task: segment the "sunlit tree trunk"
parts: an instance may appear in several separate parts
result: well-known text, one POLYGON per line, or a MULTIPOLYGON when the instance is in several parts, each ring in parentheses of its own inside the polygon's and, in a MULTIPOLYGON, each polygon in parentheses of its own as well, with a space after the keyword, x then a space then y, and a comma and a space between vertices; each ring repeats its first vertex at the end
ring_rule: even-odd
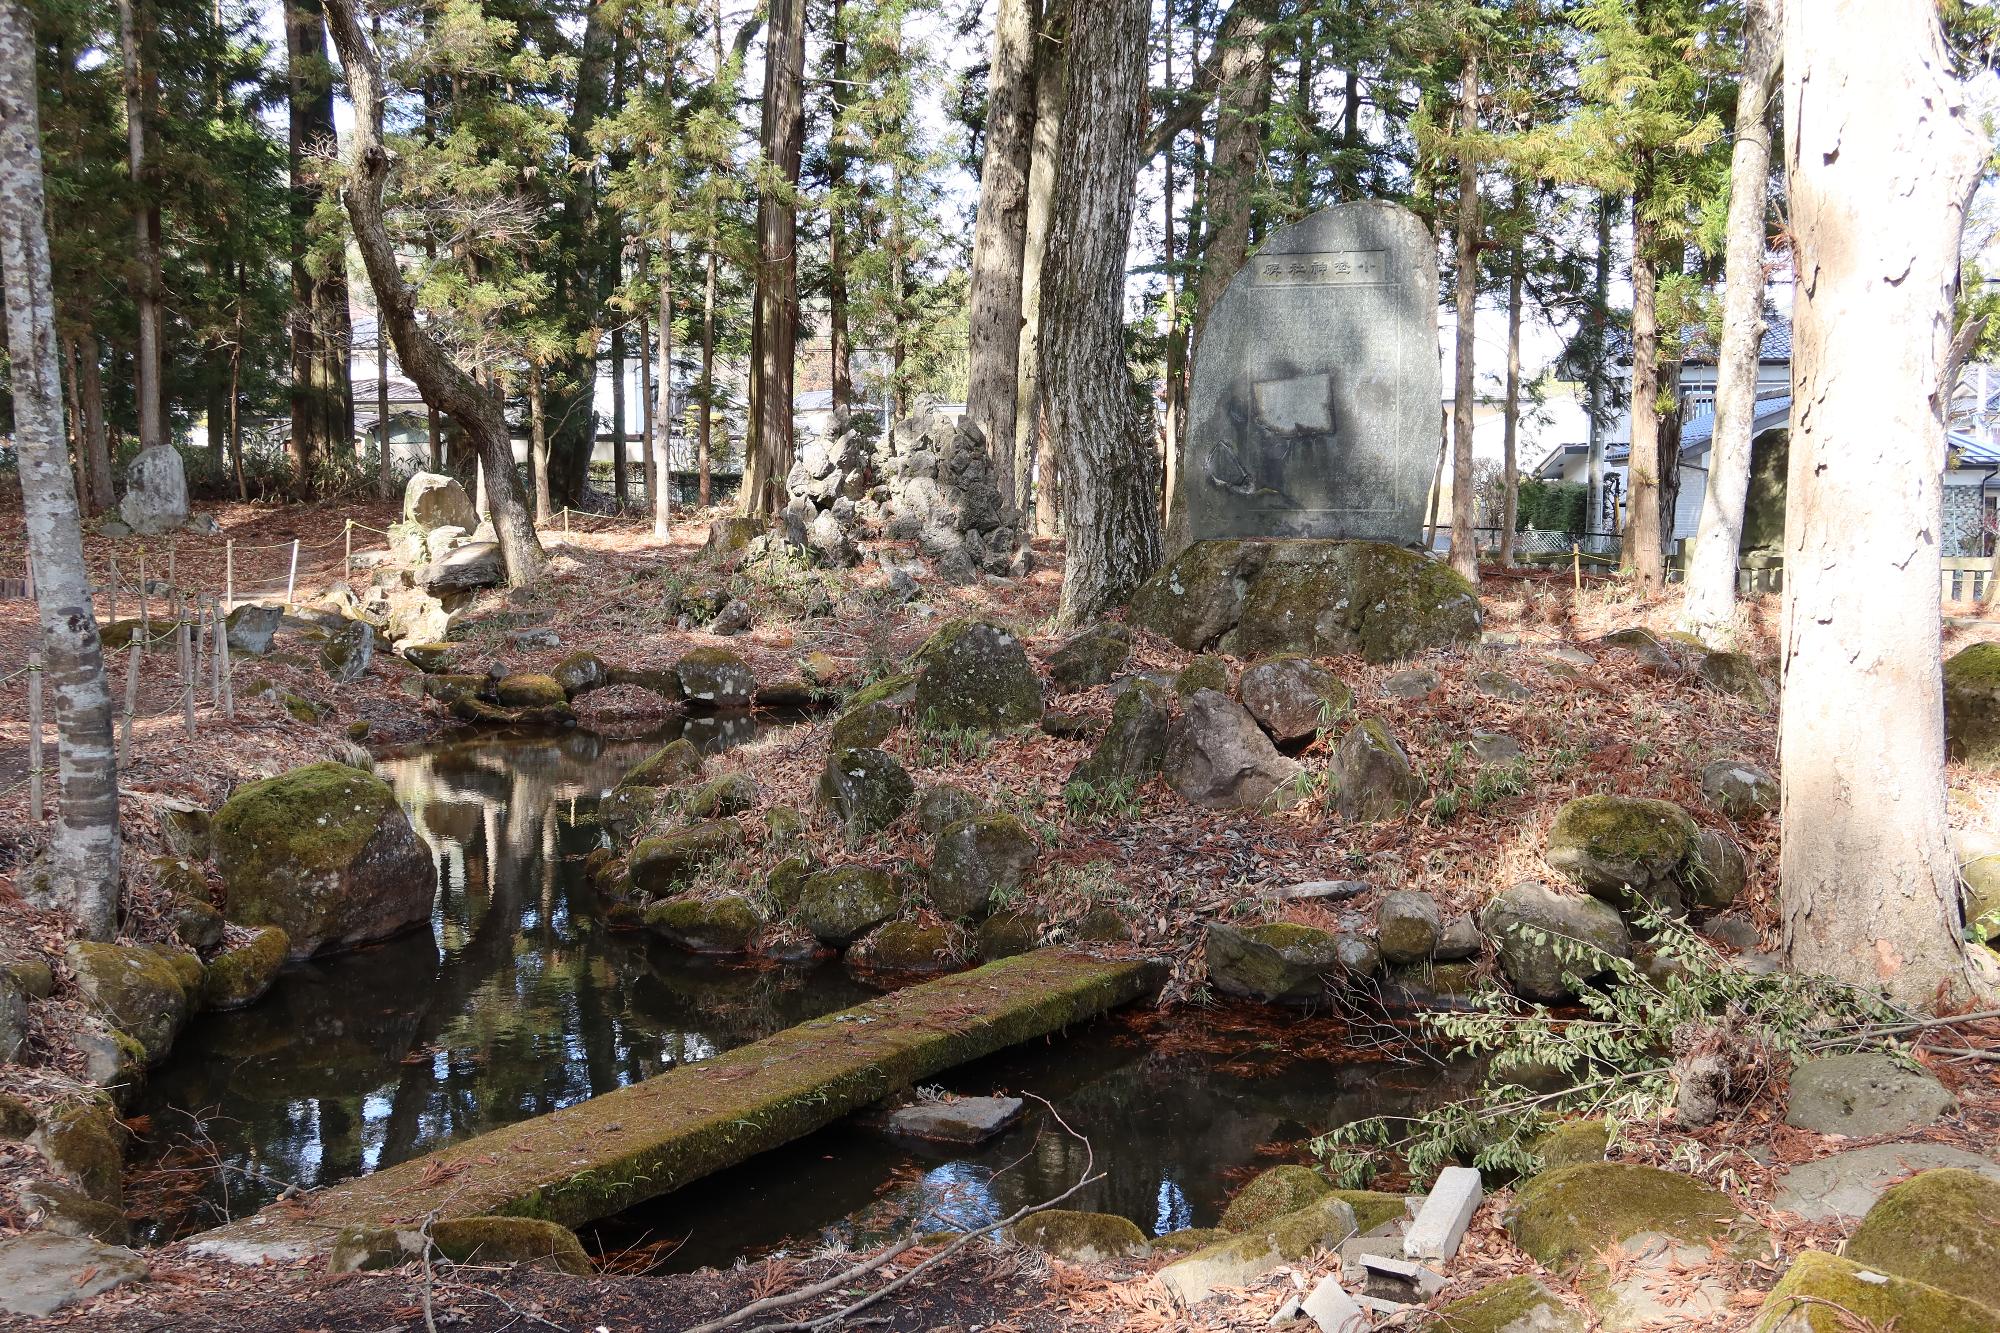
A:
POLYGON ((672 350, 673 342, 671 257, 663 253, 660 281, 657 388, 658 399, 653 422, 657 431, 657 473, 661 485, 650 494, 653 536, 663 539, 669 535, 672 515, 672 444, 674 421, 672 402, 672 350))
POLYGON ((1042 277, 1047 247, 1063 109, 1064 58, 1063 13, 1052 9, 1038 38, 1036 59, 1036 103, 1024 240, 1021 329, 1018 368, 1014 481, 1015 494, 1025 502, 1032 489, 1034 535, 1046 538, 1055 536, 1059 528, 1058 461, 1042 407, 1039 377, 1039 339, 1042 277))
POLYGON ((119 0, 120 37, 127 125, 128 167, 134 191, 135 262, 139 277, 133 291, 138 327, 134 390, 137 402, 140 447, 151 447, 165 442, 164 387, 162 376, 163 297, 157 214, 152 203, 146 144, 147 102, 144 83, 150 75, 143 65, 137 0, 119 0))
POLYGON ((1515 561, 1515 533, 1518 511, 1518 456, 1517 451, 1521 385, 1521 329, 1523 313, 1524 262, 1522 250, 1518 244, 1513 250, 1509 274, 1507 364, 1504 413, 1503 449, 1503 511, 1499 518, 1499 562, 1503 568, 1511 568, 1515 561))
POLYGON ((756 378, 751 409, 755 424, 752 446, 747 452, 740 503, 745 514, 767 516, 775 512, 793 454, 794 351, 798 310, 796 239, 796 193, 803 151, 804 0, 772 0, 769 9, 762 141, 765 159, 758 206, 759 255, 756 288, 756 378))
POLYGON ((1661 456, 1656 227, 1650 216, 1652 202, 1644 185, 1649 173, 1642 162, 1639 189, 1635 190, 1633 204, 1632 310, 1631 319, 1632 370, 1627 498, 1628 520, 1623 542, 1623 564, 1634 572, 1641 589, 1648 596, 1658 595, 1664 586, 1659 499, 1661 456))
MULTIPOLYGON (((1452 411, 1451 565, 1458 573, 1476 584, 1479 578, 1474 521, 1473 453, 1475 341, 1480 215, 1476 162, 1468 146, 1460 150, 1456 229, 1456 317, 1455 382, 1452 411)), ((1461 71, 1459 113, 1461 142, 1468 145, 1477 128, 1479 78, 1477 56, 1468 48, 1461 71)))
POLYGON ((314 159, 335 152, 334 96, 323 11, 319 0, 284 0, 288 67, 291 296, 289 319, 291 366, 291 450, 298 486, 308 491, 320 458, 353 447, 353 421, 349 297, 344 266, 335 258, 314 255, 314 215, 321 195, 322 165, 314 159))
POLYGON ((551 518, 550 452, 545 411, 545 401, 542 366, 531 361, 528 371, 530 418, 530 457, 533 491, 535 524, 539 527, 547 525, 551 518))

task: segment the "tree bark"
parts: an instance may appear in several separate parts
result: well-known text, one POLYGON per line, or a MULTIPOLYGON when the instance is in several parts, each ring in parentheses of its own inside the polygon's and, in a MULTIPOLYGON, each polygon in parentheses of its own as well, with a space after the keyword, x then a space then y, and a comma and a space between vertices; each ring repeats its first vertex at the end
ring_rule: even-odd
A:
POLYGON ((548 525, 551 518, 550 448, 546 422, 543 372, 539 363, 531 363, 528 370, 530 419, 530 459, 533 484, 534 515, 537 527, 548 525))
POLYGON ((671 361, 673 340, 672 315, 672 281, 670 256, 663 255, 660 283, 658 350, 658 365, 656 381, 658 400, 654 415, 657 438, 659 488, 649 494, 652 513, 652 531, 656 538, 664 539, 669 535, 672 515, 672 448, 673 426, 671 361))
POLYGON ((1611 200, 1600 192, 1596 210, 1596 243, 1594 255, 1593 299, 1590 314, 1594 330, 1593 353, 1598 365, 1591 379, 1586 455, 1587 504, 1584 525, 1587 534, 1594 526, 1607 530, 1615 527, 1603 514, 1604 490, 1606 406, 1605 363, 1608 359, 1609 289, 1611 258, 1611 200))
POLYGON ((1523 313, 1524 255, 1518 244, 1513 250, 1509 275, 1507 357, 1503 442, 1503 511, 1500 516, 1499 562, 1503 568, 1511 568, 1515 562, 1515 531, 1518 513, 1518 459, 1517 452, 1521 383, 1521 329, 1523 313))
POLYGON ((1199 360, 1201 336, 1209 316, 1231 278, 1248 258, 1253 193, 1261 160, 1264 110, 1268 102, 1273 72, 1268 42, 1273 0, 1235 0, 1217 38, 1219 65, 1219 105, 1211 166, 1206 178, 1208 233, 1202 252, 1192 328, 1195 358, 1199 360))
POLYGON ((651 345, 649 322, 642 313, 638 323, 638 344, 636 357, 640 376, 639 389, 642 423, 642 476, 649 513, 656 504, 660 481, 658 459, 654 443, 654 406, 652 392, 651 345))
POLYGON ((1783 631, 1781 912, 1791 965, 1883 992, 1909 1006, 1958 1001, 1991 987, 1992 963, 1974 964, 1963 944, 1957 868, 1949 842, 1945 799, 1938 535, 1947 404, 1937 374, 1950 342, 1964 216, 1987 149, 1950 67, 1936 13, 1891 0, 1825 0, 1789 6, 1783 47, 1786 155, 1797 268, 1783 631))
POLYGON ((74 479, 66 454, 36 90, 36 44, 31 17, 18 0, 0 0, 0 273, 3 277, 16 444, 28 547, 33 563, 46 680, 53 688, 58 736, 57 812, 47 869, 48 900, 71 916, 80 935, 108 940, 116 931, 121 877, 121 848, 112 708, 82 542, 74 479))
POLYGON ((382 140, 382 87, 374 50, 356 20, 354 0, 325 0, 327 22, 342 63, 355 116, 351 162, 342 191, 354 235, 401 364, 427 403, 452 418, 475 448, 482 474, 481 487, 513 587, 539 582, 548 562, 531 522, 514 462, 512 446, 499 398, 457 366, 417 319, 415 298, 404 279, 384 218, 383 192, 390 159, 382 140))
POLYGON ((377 390, 377 411, 380 454, 378 462, 378 493, 385 501, 395 495, 389 404, 388 339, 378 311, 376 346, 377 390))
POLYGON ((1011 511, 1019 504, 1014 463, 1028 194, 1034 135, 1034 60, 1038 5, 1032 0, 1000 0, 993 35, 984 153, 972 251, 969 300, 967 417, 984 435, 1004 504, 1011 511))
POLYGON ((1473 407, 1480 214, 1476 162, 1468 146, 1477 129, 1479 79, 1477 54, 1467 49, 1460 77, 1459 130, 1462 145, 1459 154, 1456 232, 1456 321, 1455 382, 1452 413, 1453 437, 1450 559, 1453 569, 1476 585, 1479 579, 1474 520, 1473 465, 1473 407))
POLYGON ((1066 118, 1059 155, 1042 294, 1040 374, 1051 431, 1063 450, 1063 519, 1067 542, 1059 622, 1078 626, 1124 600, 1160 562, 1157 458, 1127 363, 1123 337, 1125 259, 1134 206, 1150 22, 1150 0, 1106 0, 1070 32, 1065 94, 1066 118))
POLYGON ((1723 326, 1719 349, 1713 433, 1700 525, 1687 573, 1681 620, 1683 629, 1707 639, 1725 634, 1734 618, 1738 559, 1750 469, 1757 380, 1763 331, 1762 304, 1765 285, 1765 218, 1771 146, 1770 113, 1783 30, 1782 0, 1745 0, 1745 51, 1738 92, 1727 226, 1723 326))
MULTIPOLYGON (((831 124, 828 131, 828 330, 831 401, 830 434, 837 439, 849 429, 853 394, 850 361, 847 206, 845 199, 850 158, 848 116, 856 96, 849 69, 844 0, 833 0, 831 7, 831 45, 829 64, 834 81, 831 124)), ((711 239, 708 301, 704 327, 705 349, 712 339, 714 245, 711 239)), ((703 454, 708 450, 704 425, 703 454)), ((722 60, 718 49, 718 72, 722 60)))
POLYGON ((754 442, 746 457, 741 504, 744 513, 765 517, 777 511, 784 478, 793 458, 794 351, 798 310, 796 248, 796 197, 803 147, 804 0, 770 0, 764 92, 763 144, 765 177, 758 201, 759 248, 756 293, 757 374, 751 412, 756 424, 754 442))
POLYGON ((622 515, 629 501, 627 472, 624 331, 622 323, 613 326, 609 333, 611 372, 612 414, 613 488, 616 508, 622 515))
POLYGON ((1039 342, 1042 286, 1063 109, 1065 14, 1053 6, 1038 36, 1036 51, 1035 113, 1023 249, 1022 320, 1018 358, 1016 437, 1013 459, 1015 496, 1025 505, 1032 493, 1034 535, 1052 539, 1059 529, 1057 458, 1042 409, 1039 376, 1039 342))
POLYGON ((1634 573, 1644 596, 1658 596, 1664 585, 1659 504, 1660 448, 1656 227, 1649 214, 1652 205, 1646 183, 1649 174, 1643 163, 1633 201, 1632 314, 1632 372, 1627 496, 1628 520, 1623 542, 1623 564, 1634 573))
POLYGON ((138 327, 134 390, 137 403, 139 441, 143 449, 166 442, 162 369, 163 297, 158 224, 146 154, 147 97, 136 0, 119 0, 120 34, 127 129, 128 167, 134 191, 135 262, 139 279, 133 291, 138 327))
POLYGON ((309 493, 319 459, 353 447, 353 418, 349 300, 344 264, 313 257, 314 217, 323 184, 316 157, 336 152, 333 85, 321 0, 284 0, 289 86, 289 184, 292 303, 290 317, 292 459, 300 492, 309 493))

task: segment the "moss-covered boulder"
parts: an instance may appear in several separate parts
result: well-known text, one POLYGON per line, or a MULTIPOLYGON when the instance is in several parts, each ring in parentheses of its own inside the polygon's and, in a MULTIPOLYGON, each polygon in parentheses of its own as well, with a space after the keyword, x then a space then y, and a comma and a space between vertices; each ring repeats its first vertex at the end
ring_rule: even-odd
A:
POLYGON ((449 673, 460 664, 464 651, 463 645, 449 642, 414 642, 402 644, 398 651, 404 660, 426 673, 449 673))
POLYGON ((800 884, 794 914, 800 925, 822 944, 841 949, 896 915, 902 905, 893 880, 887 872, 873 867, 849 866, 820 871, 808 877, 800 884))
POLYGON ((1384 960, 1392 964, 1407 964, 1428 961, 1436 950, 1443 929, 1441 909, 1430 894, 1421 891, 1399 890, 1386 893, 1376 906, 1376 940, 1384 960))
POLYGON ((1127 1218, 1107 1214, 1048 1209, 1031 1215, 1012 1227, 1013 1238, 1021 1244, 1070 1262, 1091 1263, 1141 1256, 1149 1249, 1144 1233, 1127 1218))
POLYGON ((1888 1190, 1867 1214, 1845 1247, 1846 1258, 1882 1272, 1922 1281, 1968 1299, 2000 1309, 2000 1291, 1995 1291, 1994 1274, 2000 1271, 2000 1183, 1972 1171, 1950 1168, 1923 1172, 1888 1190))
POLYGON ((779 911, 788 913, 796 908, 802 886, 817 868, 805 855, 794 854, 783 858, 771 866, 765 877, 765 892, 768 899, 779 911))
POLYGON ((1325 977, 1341 970, 1334 933, 1315 927, 1286 923, 1273 923, 1246 928, 1212 921, 1205 930, 1205 953, 1210 984, 1218 991, 1268 1001, 1307 1002, 1321 997, 1325 977))
POLYGON ((701 754, 691 741, 680 737, 626 772, 620 780, 619 788, 658 788, 674 786, 700 775, 703 763, 701 754))
POLYGON ((1544 858, 1548 864, 1595 896, 1621 906, 1649 906, 1677 912, 1686 908, 1685 871, 1699 851, 1699 830, 1684 810, 1668 801, 1597 793, 1567 802, 1559 811, 1548 837, 1544 858))
POLYGON ((1857 1262, 1820 1251, 1803 1252, 1764 1301, 1751 1333, 1849 1333, 1856 1329, 1922 1330, 1926 1333, 2000 1333, 2000 1312, 1922 1281, 1882 1273, 1857 1262))
POLYGON ((891 755, 879 749, 863 748, 831 752, 817 784, 816 799, 820 805, 834 813, 853 835, 864 836, 889 826, 909 808, 914 795, 914 784, 903 766, 891 755))
POLYGON ((610 684, 610 668, 597 654, 586 651, 577 651, 566 656, 558 662, 551 675, 567 697, 572 699, 610 684))
POLYGON ((247 943, 219 952, 208 962, 202 973, 199 993, 202 1007, 211 1010, 232 1010, 253 1004, 269 990, 290 954, 289 941, 281 927, 269 926, 257 930, 247 943))
POLYGON ((1711 805, 1733 819, 1742 819, 1757 815, 1768 815, 1777 812, 1780 796, 1780 786, 1776 776, 1759 766, 1740 760, 1720 760, 1706 766, 1702 772, 1701 787, 1711 805))
POLYGON ((1232 1234, 1218 1227, 1182 1228, 1154 1238, 1150 1244, 1150 1249, 1157 1254, 1185 1254, 1194 1252, 1229 1239, 1232 1234))
POLYGON ((285 932, 293 959, 383 938, 428 920, 436 882, 432 862, 388 785, 376 777, 340 764, 320 763, 242 787, 226 801, 214 819, 215 856, 227 890, 226 916, 242 926, 277 926, 285 932))
POLYGON ((1749 656, 1738 652, 1715 651, 1703 654, 1698 670, 1703 682, 1717 692, 1741 698, 1760 709, 1770 708, 1772 700, 1771 692, 1749 656))
POLYGON ((171 895, 170 916, 176 938, 190 949, 200 951, 212 949, 221 939, 225 925, 223 913, 208 900, 206 893, 175 892, 171 895))
POLYGON ((1098 621, 1080 631, 1061 644, 1048 659, 1050 681, 1059 690, 1074 691, 1109 682, 1122 670, 1130 654, 1132 643, 1131 631, 1117 621, 1098 621))
POLYGON ((162 1062, 190 1013, 190 999, 183 976, 162 953, 148 947, 78 940, 67 947, 65 956, 86 999, 118 1030, 126 1034, 143 1049, 145 1062, 150 1067, 162 1062))
POLYGON ((626 847, 641 830, 674 804, 673 794, 658 788, 620 786, 599 800, 596 813, 598 823, 616 847, 626 847))
POLYGON ((1399 742, 1379 718, 1361 718, 1341 739, 1332 762, 1336 807, 1344 821, 1354 825, 1400 819, 1424 796, 1425 783, 1413 770, 1399 742))
POLYGON ((731 773, 716 777, 688 794, 680 807, 690 818, 707 819, 737 815, 755 809, 762 797, 761 789, 754 779, 744 773, 731 773))
POLYGON ((976 917, 984 914, 995 895, 1008 899, 1019 890, 1039 851, 1038 840, 1020 819, 1008 813, 988 813, 961 820, 941 831, 929 875, 928 896, 938 912, 948 917, 976 917))
POLYGON ((126 1132, 113 1107, 106 1100, 66 1103, 47 1113, 28 1141, 40 1153, 51 1172, 93 1200, 115 1204, 121 1200, 126 1132))
POLYGON ((1490 900, 1479 916, 1481 931, 1495 944, 1501 969, 1516 992, 1530 1000, 1553 1003, 1572 998, 1579 986, 1610 967, 1609 960, 1631 957, 1631 933, 1615 908, 1594 898, 1558 893, 1538 881, 1522 881, 1490 900))
POLYGON ((918 826, 926 835, 935 838, 951 826, 987 812, 987 805, 980 797, 965 789, 951 784, 940 784, 926 790, 917 803, 915 818, 918 826))
POLYGON ((1355 1218, 1358 1231, 1363 1235, 1368 1235, 1392 1223, 1400 1223, 1409 1217, 1409 1196, 1379 1191, 1335 1189, 1330 1196, 1347 1205, 1355 1218))
POLYGON ((1281 746, 1306 741, 1352 706, 1353 691, 1338 677, 1300 654, 1281 654, 1258 661, 1244 671, 1238 683, 1238 698, 1257 721, 1281 746))
POLYGON ((892 735, 902 720, 900 711, 893 705, 880 700, 850 704, 833 720, 829 732, 829 746, 834 750, 877 747, 892 735))
POLYGON ((494 695, 499 705, 509 708, 538 708, 559 706, 567 702, 568 695, 562 685, 552 674, 534 672, 516 672, 503 677, 494 685, 494 695))
POLYGON ((1114 702, 1110 723, 1091 755, 1084 759, 1071 774, 1071 780, 1101 786, 1116 783, 1141 783, 1161 773, 1169 743, 1172 715, 1166 692, 1149 681, 1135 681, 1114 702))
POLYGON ((1519 1188, 1507 1229, 1517 1245, 1539 1262, 1556 1271, 1571 1271, 1596 1258, 1602 1250, 1649 1232, 1686 1242, 1704 1242, 1725 1236, 1741 1216, 1741 1208, 1726 1194, 1688 1176, 1634 1163, 1588 1162, 1543 1172, 1519 1188))
POLYGON ((1044 923, 1040 916, 1026 911, 1004 911, 994 913, 979 924, 975 936, 979 957, 984 961, 989 962, 1030 952, 1037 947, 1044 923))
POLYGON ((746 897, 730 894, 711 899, 683 897, 650 904, 642 918, 648 930, 677 947, 699 954, 735 955, 745 953, 764 926, 764 918, 746 897))
POLYGON ((1200 690, 1206 689, 1228 694, 1234 692, 1235 684, 1233 673, 1226 659, 1214 654, 1200 654, 1193 659, 1176 674, 1173 686, 1176 693, 1184 697, 1189 696, 1200 690))
POLYGON ((685 889, 703 868, 733 856, 742 845, 742 831, 734 819, 707 820, 661 836, 643 839, 634 846, 626 861, 633 885, 642 893, 651 898, 671 897, 685 889))
POLYGON ((574 1232, 553 1222, 529 1217, 492 1216, 438 1220, 431 1225, 431 1241, 449 1262, 465 1264, 523 1263, 581 1277, 591 1274, 595 1269, 574 1232))
POLYGON ((1249 713, 1233 699, 1217 690, 1201 689, 1187 699, 1180 725, 1172 730, 1163 769, 1169 785, 1186 800, 1202 807, 1218 809, 1255 809, 1265 804, 1279 789, 1291 783, 1303 771, 1297 761, 1279 753, 1249 713))
POLYGON ((319 663, 324 673, 337 683, 349 683, 363 676, 372 662, 376 633, 374 626, 364 621, 349 621, 323 639, 319 649, 319 663))
POLYGON ((1316 1202, 1332 1193, 1332 1187, 1315 1172, 1305 1166, 1285 1165, 1266 1170, 1253 1179, 1232 1197, 1220 1220, 1221 1227, 1228 1232, 1243 1232, 1265 1225, 1280 1216, 1316 1202))
POLYGON ((947 624, 932 634, 912 659, 916 682, 912 708, 915 716, 927 726, 993 729, 1035 725, 1044 712, 1042 686, 1019 638, 1006 629, 985 621, 961 620, 947 624))
POLYGON ((773 806, 764 816, 768 844, 773 848, 782 850, 795 844, 804 836, 807 826, 805 816, 795 808, 788 806, 773 806))
POLYGON ((26 1139, 39 1128, 40 1119, 28 1103, 12 1095, 0 1094, 0 1141, 16 1141, 26 1139))
POLYGON ((735 652, 720 648, 697 648, 684 653, 676 662, 674 668, 683 697, 692 706, 714 709, 747 708, 753 703, 756 683, 754 675, 745 660, 735 652))
POLYGON ((1156 1277, 1183 1306, 1195 1305, 1218 1288, 1246 1286, 1282 1264, 1296 1261, 1320 1249, 1333 1247, 1358 1233, 1354 1212, 1344 1200, 1331 1193, 1321 1199, 1203 1249, 1160 1270, 1156 1277))
POLYGON ((1986 642, 1966 646, 1944 662, 1944 702, 1948 756, 1984 773, 2000 768, 2000 643, 1986 642))
POLYGON ((1534 1277, 1525 1275, 1495 1283, 1467 1296, 1440 1306, 1426 1329, 1431 1333, 1584 1333, 1590 1324, 1581 1313, 1565 1305, 1551 1290, 1534 1277))
POLYGON ((1686 869, 1684 877, 1692 905, 1709 910, 1722 910, 1734 905, 1746 882, 1747 864, 1743 851, 1732 839, 1717 831, 1705 828, 1700 830, 1696 852, 1686 869))
POLYGON ((169 855, 193 863, 205 861, 212 852, 212 816, 205 806, 172 798, 166 798, 160 801, 157 811, 158 828, 169 855))
POLYGON ((908 920, 892 920, 871 931, 848 951, 847 960, 850 965, 866 970, 897 974, 921 974, 948 971, 958 964, 952 931, 944 926, 908 920))

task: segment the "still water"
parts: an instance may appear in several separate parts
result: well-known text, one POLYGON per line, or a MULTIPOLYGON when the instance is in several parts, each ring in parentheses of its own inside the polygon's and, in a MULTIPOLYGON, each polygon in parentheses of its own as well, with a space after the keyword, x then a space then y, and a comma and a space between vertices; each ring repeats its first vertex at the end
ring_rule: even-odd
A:
MULTIPOLYGON (((711 753, 757 739, 757 721, 725 715, 623 739, 577 731, 542 738, 488 738, 408 750, 378 761, 433 856, 440 886, 429 931, 288 969, 260 1004, 193 1022, 143 1094, 153 1149, 188 1181, 153 1226, 156 1241, 253 1211, 289 1188, 328 1185, 723 1051, 872 995, 837 963, 797 967, 713 963, 602 925, 579 861, 600 838, 589 811, 631 765, 682 733, 711 753)), ((1413 1109, 1448 1093, 1461 1076, 1438 1067, 1357 1058, 1336 1022, 1245 1007, 1167 1015, 1130 1013, 966 1067, 938 1080, 951 1091, 1038 1093, 1090 1144, 1102 1179, 1067 1205, 1125 1214, 1151 1234, 1213 1223, 1228 1192, 1256 1167, 1292 1156, 1305 1135, 1363 1114, 1413 1109)), ((765 1250, 860 1242, 916 1218, 928 1229, 961 1229, 1055 1194, 1080 1176, 1086 1150, 1039 1108, 1022 1126, 983 1148, 930 1152, 843 1124, 605 1223, 587 1238, 609 1252, 645 1244, 671 1269, 721 1263, 765 1250)))

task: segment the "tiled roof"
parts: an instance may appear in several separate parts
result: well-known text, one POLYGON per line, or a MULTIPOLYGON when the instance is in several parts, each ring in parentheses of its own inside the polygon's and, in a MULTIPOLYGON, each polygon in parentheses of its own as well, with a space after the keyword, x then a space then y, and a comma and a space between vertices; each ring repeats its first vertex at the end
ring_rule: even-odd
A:
MULTIPOLYGON (((1788 363, 1792 355, 1792 325, 1788 313, 1768 308, 1764 316, 1766 325, 1759 349, 1760 363, 1788 363)), ((1683 327, 1684 364, 1714 364, 1718 356, 1705 324, 1683 327)), ((1607 347, 1616 364, 1629 364, 1631 360, 1631 337, 1628 329, 1617 328, 1607 336, 1607 347)))
MULTIPOLYGON (((1753 437, 1788 421, 1791 403, 1790 394, 1757 400, 1751 430, 1753 437)), ((1681 438, 1683 455, 1708 444, 1712 438, 1714 427, 1713 411, 1689 419, 1682 427, 1681 438)))

